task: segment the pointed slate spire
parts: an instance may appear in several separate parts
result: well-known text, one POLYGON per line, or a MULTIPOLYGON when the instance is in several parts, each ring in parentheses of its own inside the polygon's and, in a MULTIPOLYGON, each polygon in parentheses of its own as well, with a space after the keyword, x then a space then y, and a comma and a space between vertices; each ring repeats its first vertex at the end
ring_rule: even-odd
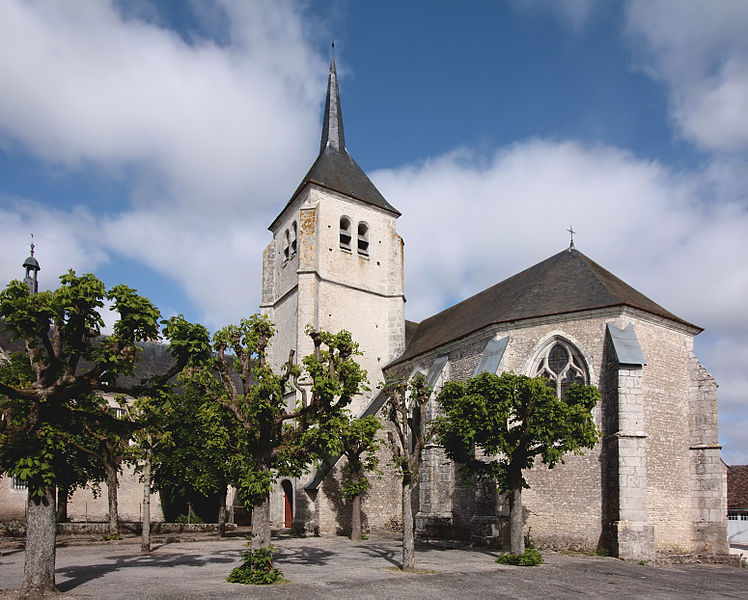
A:
POLYGON ((345 143, 343 125, 335 61, 334 56, 331 60, 330 67, 321 141, 320 150, 321 155, 328 146, 331 150, 340 152, 345 150, 345 143))
POLYGON ((334 55, 331 59, 320 149, 320 153, 289 201, 284 209, 271 224, 269 228, 272 232, 288 207, 305 187, 312 184, 340 193, 365 203, 385 210, 399 217, 401 213, 388 203, 347 150, 345 142, 335 61, 334 55))

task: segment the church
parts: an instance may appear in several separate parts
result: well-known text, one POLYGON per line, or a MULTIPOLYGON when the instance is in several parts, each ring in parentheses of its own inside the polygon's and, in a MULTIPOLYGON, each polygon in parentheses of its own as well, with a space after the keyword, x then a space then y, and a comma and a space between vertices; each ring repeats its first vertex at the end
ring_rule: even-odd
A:
MULTIPOLYGON (((565 386, 576 381, 597 386, 603 397, 593 414, 602 436, 595 448, 550 470, 539 464, 526 475, 530 488, 523 494, 525 529, 540 546, 602 552, 636 560, 660 554, 720 554, 727 553, 725 471, 719 455, 716 382, 695 357, 693 340, 703 330, 663 308, 576 249, 573 243, 557 254, 419 323, 405 321, 404 243, 395 226, 401 213, 382 196, 346 148, 335 60, 331 60, 319 156, 269 228, 273 237, 263 254, 262 311, 278 328, 271 349, 272 363, 279 368, 293 347, 301 357, 313 350, 304 328, 351 331, 364 355, 359 360, 368 373, 371 391, 355 400, 354 414, 377 414, 385 400, 376 387, 388 376, 425 375, 436 395, 446 380, 464 380, 482 372, 513 372, 547 378, 560 397, 565 386)), ((429 537, 448 536, 505 544, 509 504, 492 487, 466 482, 437 445, 427 447, 414 501, 418 534, 429 537)), ((340 498, 340 461, 315 471, 307 479, 281 481, 272 504, 273 522, 323 534, 345 533, 349 510, 340 498)), ((376 481, 363 502, 364 520, 370 529, 386 528, 399 520, 399 483, 391 472, 376 481)), ((431 415, 437 410, 432 396, 428 409, 431 415)))
MULTIPOLYGON (((292 347, 301 358, 313 350, 306 326, 332 331, 349 330, 363 353, 358 359, 368 374, 370 391, 356 398, 351 408, 355 415, 378 414, 385 401, 377 386, 389 376, 406 377, 421 373, 434 390, 427 412, 432 417, 437 409, 434 398, 446 380, 465 380, 482 372, 510 372, 545 377, 560 396, 567 385, 576 381, 597 386, 603 396, 593 415, 602 435, 596 447, 550 470, 539 464, 525 475, 531 488, 523 493, 525 530, 540 547, 600 552, 638 561, 658 555, 719 555, 727 553, 725 468, 719 456, 716 383, 694 354, 694 337, 703 330, 663 308, 576 249, 573 244, 541 262, 419 323, 405 321, 404 242, 396 230, 400 212, 382 196, 346 148, 335 60, 331 60, 319 155, 269 228, 273 237, 263 253, 261 311, 277 326, 269 356, 278 369, 292 347)), ((492 485, 466 481, 437 444, 428 445, 413 502, 419 536, 450 537, 497 545, 507 544, 508 504, 492 485)), ((347 534, 351 514, 340 487, 341 460, 332 460, 303 478, 280 480, 270 502, 273 525, 321 535, 347 534)), ((381 452, 382 478, 374 478, 361 507, 364 526, 372 531, 401 528, 400 489, 386 446, 381 452)), ((8 478, 0 478, 0 518, 22 518, 24 491, 8 478)), ((124 478, 120 498, 121 518, 138 520, 140 485, 124 478)), ((89 518, 95 499, 81 490, 71 506, 74 520, 89 518)))

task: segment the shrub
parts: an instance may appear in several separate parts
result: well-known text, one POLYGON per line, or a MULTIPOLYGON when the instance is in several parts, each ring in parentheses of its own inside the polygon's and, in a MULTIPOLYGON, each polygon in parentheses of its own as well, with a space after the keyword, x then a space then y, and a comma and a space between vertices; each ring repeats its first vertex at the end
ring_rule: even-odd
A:
POLYGON ((272 552, 276 549, 271 546, 257 549, 256 551, 247 550, 242 553, 243 564, 233 569, 226 581, 236 583, 262 585, 272 584, 277 582, 282 579, 282 574, 279 569, 273 568, 272 561, 272 552))
POLYGON ((500 553, 496 561, 497 562, 503 564, 519 566, 535 566, 543 563, 542 555, 535 548, 528 548, 524 554, 500 553))
POLYGON ((116 533, 110 533, 103 536, 103 540, 105 541, 109 541, 122 540, 122 536, 116 533))
POLYGON ((183 514, 178 515, 173 522, 180 524, 188 524, 188 522, 192 524, 201 524, 205 522, 203 519, 196 514, 193 513, 191 517, 188 518, 188 516, 183 514))

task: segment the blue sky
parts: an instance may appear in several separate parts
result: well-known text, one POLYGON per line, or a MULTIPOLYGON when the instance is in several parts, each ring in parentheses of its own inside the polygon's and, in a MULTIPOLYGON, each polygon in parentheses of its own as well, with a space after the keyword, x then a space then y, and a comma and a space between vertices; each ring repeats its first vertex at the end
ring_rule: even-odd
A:
POLYGON ((331 40, 335 41, 348 149, 402 216, 397 226, 406 243, 407 318, 419 320, 559 251, 568 244, 567 227, 574 224, 577 248, 679 316, 707 328, 697 339, 697 354, 720 383, 720 428, 727 463, 748 463, 748 312, 743 309, 748 289, 748 3, 736 0, 708 4, 691 0, 446 2, 97 2, 6 2, 0 7, 0 240, 0 278, 18 277, 32 231, 36 237, 42 287, 51 287, 66 268, 95 272, 110 285, 124 281, 152 299, 166 315, 181 312, 214 328, 257 310, 260 283, 260 253, 271 237, 266 230, 316 156, 331 40))

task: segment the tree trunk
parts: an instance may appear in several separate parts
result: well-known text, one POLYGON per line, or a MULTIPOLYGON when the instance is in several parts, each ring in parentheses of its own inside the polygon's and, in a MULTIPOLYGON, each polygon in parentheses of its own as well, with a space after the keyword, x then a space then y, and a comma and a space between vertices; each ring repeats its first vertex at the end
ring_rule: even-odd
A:
POLYGON ((270 508, 270 500, 268 493, 260 503, 253 506, 252 513, 252 531, 250 547, 253 551, 270 545, 271 541, 270 508))
POLYGON ((20 592, 20 598, 37 598, 45 594, 58 593, 55 583, 55 551, 56 531, 55 490, 53 486, 45 486, 43 498, 28 498, 27 505, 27 526, 25 555, 24 580, 20 592))
POLYGON ((56 521, 59 523, 68 521, 68 517, 67 510, 68 502, 69 488, 65 487, 57 487, 57 498, 56 521))
POLYGON ((218 520, 218 539, 222 539, 225 535, 226 527, 226 505, 227 491, 226 486, 223 486, 219 493, 218 520))
POLYGON ((151 460, 151 454, 150 450, 146 449, 144 455, 143 486, 142 530, 141 548, 141 552, 146 553, 151 553, 151 518, 150 514, 151 460))
POLYGON ((108 501, 109 509, 109 533, 112 534, 119 535, 118 502, 118 480, 117 469, 110 466, 106 466, 107 476, 108 501))
POLYGON ((352 500, 351 525, 351 541, 361 541, 362 537, 361 524, 361 500, 362 502, 361 494, 357 494, 352 500))
POLYGON ((403 546, 403 551, 402 570, 407 571, 411 571, 415 568, 414 555, 414 524, 411 500, 412 486, 410 483, 403 485, 402 490, 403 546))
POLYGON ((519 485, 514 484, 510 494, 510 551, 515 554, 524 554, 525 550, 523 526, 522 489, 522 485, 520 481, 519 485))

